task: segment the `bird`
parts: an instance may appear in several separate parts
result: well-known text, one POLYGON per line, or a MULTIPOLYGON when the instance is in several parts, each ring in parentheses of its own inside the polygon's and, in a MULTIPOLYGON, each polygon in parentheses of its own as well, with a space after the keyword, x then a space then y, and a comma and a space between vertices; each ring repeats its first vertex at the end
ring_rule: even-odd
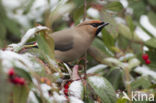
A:
POLYGON ((76 60, 83 56, 92 43, 92 42, 94 39, 98 34, 105 26, 109 24, 99 20, 89 20, 81 23, 74 27, 69 28, 59 31, 57 31, 49 35, 53 38, 55 46, 55 50, 54 51, 56 60, 63 62, 71 62, 76 60))

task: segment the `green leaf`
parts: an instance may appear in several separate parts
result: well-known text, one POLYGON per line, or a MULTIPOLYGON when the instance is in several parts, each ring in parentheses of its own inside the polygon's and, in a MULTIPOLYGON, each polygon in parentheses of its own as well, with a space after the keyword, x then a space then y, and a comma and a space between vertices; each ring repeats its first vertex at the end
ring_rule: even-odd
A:
POLYGON ((138 20, 139 20, 139 19, 142 14, 146 14, 146 7, 147 3, 146 5, 143 0, 129 0, 129 8, 130 6, 133 10, 133 17, 138 20))
POLYGON ((36 38, 39 48, 43 53, 48 55, 50 58, 54 59, 54 43, 53 38, 49 36, 50 35, 43 33, 45 32, 39 32, 36 36, 36 38))
POLYGON ((32 81, 32 79, 29 73, 24 70, 20 68, 17 68, 16 66, 15 71, 19 76, 23 77, 28 80, 31 81, 32 81))
POLYGON ((126 19, 128 26, 129 27, 131 32, 134 32, 135 28, 135 24, 134 26, 133 21, 131 17, 132 16, 126 16, 126 19))
POLYGON ((114 90, 112 86, 104 77, 98 76, 92 76, 88 78, 88 82, 89 84, 98 96, 101 98, 102 102, 103 103, 115 103, 116 101, 116 95, 114 90))
MULTIPOLYGON (((4 72, 0 71, 0 103, 10 103, 9 98, 10 100, 10 95, 12 87, 11 83, 8 82, 8 76, 6 76, 4 72)), ((1 68, 0 67, 0 69, 1 69, 1 68)))
POLYGON ((127 103, 129 101, 127 99, 123 98, 119 98, 116 103, 127 103))
POLYGON ((102 20, 103 18, 104 22, 108 22, 109 24, 109 25, 105 27, 105 31, 106 29, 112 37, 115 38, 118 36, 118 25, 115 20, 114 17, 116 16, 111 13, 106 11, 102 11, 101 13, 100 11, 100 16, 102 20))
POLYGON ((108 47, 110 48, 115 45, 115 40, 114 39, 106 29, 103 29, 102 32, 102 37, 103 41, 107 46, 108 47))
POLYGON ((113 1, 115 2, 112 2, 106 5, 106 9, 119 12, 120 11, 123 9, 123 5, 119 2, 117 1, 113 1))
POLYGON ((93 42, 93 46, 97 47, 99 49, 107 55, 112 56, 114 55, 107 47, 102 40, 101 40, 97 38, 95 38, 93 42))
POLYGON ((26 103, 27 101, 28 96, 29 92, 30 89, 26 86, 16 85, 14 85, 13 90, 13 103, 26 103))
POLYGON ((107 73, 106 77, 109 81, 110 82, 111 82, 115 90, 117 90, 119 88, 123 88, 122 74, 122 73, 121 69, 117 68, 111 68, 110 72, 107 73))
POLYGON ((7 18, 3 21, 5 26, 10 33, 11 33, 15 36, 19 37, 21 34, 19 24, 14 20, 8 18, 7 20, 7 18))
POLYGON ((143 77, 138 77, 136 80, 131 83, 131 86, 133 90, 135 90, 139 88, 139 87, 143 87, 141 88, 146 89, 150 87, 151 85, 151 84, 147 76, 141 76, 143 77))
POLYGON ((156 22, 155 17, 156 19, 156 14, 153 12, 149 12, 148 15, 149 20, 152 25, 156 27, 156 22))
POLYGON ((130 40, 132 40, 140 42, 142 41, 137 35, 136 33, 131 33, 130 29, 125 25, 123 24, 118 24, 119 33, 126 38, 130 40))
POLYGON ((152 38, 148 40, 145 42, 146 45, 151 47, 156 48, 156 38, 152 38))
POLYGON ((83 5, 81 6, 80 7, 75 9, 76 10, 73 10, 72 14, 74 22, 74 23, 79 24, 80 23, 80 19, 82 19, 83 13, 82 11, 84 10, 84 6, 83 5))
POLYGON ((25 8, 24 12, 22 13, 25 14, 29 13, 29 12, 35 0, 30 0, 26 7, 25 8))
POLYGON ((156 6, 156 1, 154 0, 148 0, 148 1, 152 6, 156 6))
POLYGON ((6 29, 4 25, 0 22, 0 37, 1 39, 5 39, 6 33, 6 29))

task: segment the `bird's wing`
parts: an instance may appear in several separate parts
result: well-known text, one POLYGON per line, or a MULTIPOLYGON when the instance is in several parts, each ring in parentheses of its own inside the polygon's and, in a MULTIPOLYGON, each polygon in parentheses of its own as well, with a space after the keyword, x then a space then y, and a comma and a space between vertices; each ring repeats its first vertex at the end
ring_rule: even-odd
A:
POLYGON ((67 51, 73 48, 73 44, 74 44, 73 40, 73 36, 69 34, 71 33, 70 32, 66 32, 66 30, 62 35, 62 32, 57 32, 53 34, 52 35, 52 36, 54 40, 55 46, 55 50, 63 51, 67 51))

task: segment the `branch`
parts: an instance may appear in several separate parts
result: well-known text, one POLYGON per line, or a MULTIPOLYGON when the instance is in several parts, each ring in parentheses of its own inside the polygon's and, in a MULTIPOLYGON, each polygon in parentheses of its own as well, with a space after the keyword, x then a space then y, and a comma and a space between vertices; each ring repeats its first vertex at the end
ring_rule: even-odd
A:
POLYGON ((87 7, 87 2, 88 1, 84 0, 84 10, 83 21, 85 21, 87 15, 86 11, 87 7))

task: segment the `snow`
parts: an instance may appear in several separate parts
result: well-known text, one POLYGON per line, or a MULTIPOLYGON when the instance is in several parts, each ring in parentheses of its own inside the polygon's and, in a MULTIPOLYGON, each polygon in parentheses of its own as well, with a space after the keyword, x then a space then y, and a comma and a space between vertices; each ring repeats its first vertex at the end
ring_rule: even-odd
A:
POLYGON ((139 37, 140 38, 145 41, 149 40, 151 37, 139 27, 136 27, 135 33, 136 31, 136 33, 139 37))
POLYGON ((52 88, 48 85, 46 84, 41 84, 40 86, 44 97, 48 100, 50 99, 50 96, 48 91, 52 88))
POLYGON ((15 66, 21 68, 21 69, 25 69, 27 71, 29 70, 27 69, 40 70, 39 67, 40 69, 40 64, 39 64, 36 62, 31 62, 34 60, 32 59, 33 57, 32 55, 28 53, 24 54, 18 54, 14 52, 10 51, 0 51, 0 59, 2 59, 2 65, 5 71, 6 71, 10 68, 15 66))
POLYGON ((87 14, 92 17, 95 18, 99 18, 100 16, 99 11, 97 9, 93 8, 90 8, 87 10, 87 14))
POLYGON ((33 28, 32 28, 28 30, 24 36, 22 38, 20 43, 16 44, 12 44, 8 45, 7 51, 8 50, 16 51, 16 52, 20 50, 25 43, 38 32, 42 30, 49 30, 47 27, 43 26, 38 26, 33 28))
POLYGON ((34 93, 32 92, 34 91, 30 91, 28 97, 28 99, 27 103, 39 103, 34 93))
POLYGON ((140 62, 137 58, 133 58, 129 60, 131 61, 128 62, 129 67, 128 65, 129 69, 130 69, 135 67, 139 65, 140 63, 140 62))
MULTIPOLYGON (((31 2, 31 0, 2 0, 2 4, 3 4, 7 12, 7 15, 11 18, 17 20, 17 22, 18 22, 23 26, 23 30, 28 29, 26 28, 30 28, 32 20, 35 20, 35 22, 41 22, 43 18, 43 15, 47 9, 51 9, 51 10, 57 6, 56 4, 58 4, 58 0, 49 0, 49 2, 46 0, 35 0, 31 7, 29 12, 27 14, 23 14, 24 10, 26 9, 29 2, 31 2)), ((65 1, 67 0, 63 0, 61 1, 65 1)))
POLYGON ((156 37, 156 27, 155 27, 150 23, 149 19, 146 15, 142 15, 140 18, 140 22, 143 27, 145 28, 152 34, 156 37))
POLYGON ((126 24, 125 20, 123 18, 119 17, 115 17, 115 21, 118 23, 126 24))
POLYGON ((35 35, 35 33, 36 33, 42 30, 49 30, 47 27, 43 26, 39 26, 32 28, 28 30, 24 36, 22 37, 21 42, 17 45, 21 46, 24 45, 27 41, 29 39, 35 35))
POLYGON ((87 73, 94 73, 98 71, 100 71, 106 68, 107 67, 109 66, 103 64, 99 64, 95 66, 90 68, 90 69, 87 70, 87 73))
POLYGON ((107 57, 109 58, 105 58, 104 60, 109 63, 118 65, 122 63, 117 59, 112 57, 107 57))
POLYGON ((124 7, 125 8, 127 8, 128 4, 128 1, 126 0, 120 0, 120 1, 124 7))
POLYGON ((66 68, 67 69, 70 76, 72 75, 72 72, 69 66, 65 63, 63 63, 66 68))
POLYGON ((66 103, 67 100, 65 96, 64 95, 60 95, 56 92, 53 92, 53 99, 54 103, 56 102, 57 103, 66 103))
POLYGON ((93 77, 89 77, 89 81, 93 83, 93 85, 99 88, 101 87, 105 87, 106 85, 104 81, 103 77, 95 76, 91 76, 93 77))
POLYGON ((132 53, 127 53, 126 55, 119 58, 120 61, 122 61, 126 59, 128 59, 134 57, 134 54, 132 53))
POLYGON ((134 71, 143 75, 147 76, 147 75, 152 77, 156 79, 156 72, 152 70, 148 67, 144 65, 142 66, 136 67, 134 71))
POLYGON ((75 81, 71 83, 68 90, 69 90, 69 94, 72 96, 79 98, 81 98, 82 97, 83 89, 82 81, 80 79, 79 81, 75 81))
POLYGON ((70 99, 70 103, 85 103, 83 101, 75 97, 71 96, 68 98, 70 99))
POLYGON ((54 68, 59 68, 55 60, 51 59, 48 55, 47 57, 49 61, 51 65, 52 64, 53 67, 54 65, 54 68))

